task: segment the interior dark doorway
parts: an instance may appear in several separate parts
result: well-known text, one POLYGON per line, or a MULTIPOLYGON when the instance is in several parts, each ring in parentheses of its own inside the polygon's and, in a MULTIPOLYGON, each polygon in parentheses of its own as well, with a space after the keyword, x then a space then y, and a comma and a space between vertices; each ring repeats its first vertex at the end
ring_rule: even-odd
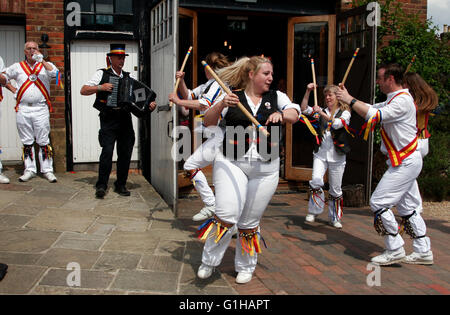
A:
MULTIPOLYGON (((272 88, 276 89, 281 79, 286 79, 286 61, 287 49, 286 45, 287 35, 287 17, 276 15, 244 15, 234 14, 205 12, 198 14, 198 57, 203 58, 210 52, 217 51, 222 53, 227 56, 233 61, 243 56, 264 55, 272 60, 274 67, 274 80, 272 88)), ((199 63, 198 80, 199 84, 207 81, 202 68, 201 63, 199 63)))

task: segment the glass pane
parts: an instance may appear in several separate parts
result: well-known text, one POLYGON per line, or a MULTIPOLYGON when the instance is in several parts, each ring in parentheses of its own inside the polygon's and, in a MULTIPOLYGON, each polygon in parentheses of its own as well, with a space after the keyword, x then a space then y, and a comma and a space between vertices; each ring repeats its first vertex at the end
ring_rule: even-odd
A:
MULTIPOLYGON (((323 89, 327 83, 328 65, 328 35, 329 31, 327 22, 314 22, 310 23, 303 23, 294 25, 294 81, 293 102, 300 103, 304 94, 308 83, 313 82, 311 58, 314 58, 314 69, 317 85, 318 83, 317 95, 318 105, 323 106, 324 102, 323 89)), ((293 141, 292 150, 292 166, 297 167, 312 167, 312 143, 311 134, 304 124, 298 123, 293 125, 293 132, 292 137, 293 141)), ((311 93, 309 105, 314 105, 314 93, 311 93)))
POLYGON ((113 8, 113 0, 96 0, 96 13, 110 13, 110 14, 114 13, 113 8))
POLYGON ((134 13, 133 12, 132 7, 132 0, 115 0, 115 13, 130 14, 134 13))
POLYGON ((112 15, 96 15, 96 23, 102 25, 113 25, 113 22, 114 20, 112 15))
POLYGON ((125 31, 132 31, 133 29, 133 22, 134 17, 133 16, 125 15, 114 16, 115 24, 115 29, 125 31))
POLYGON ((81 12, 94 12, 94 1, 92 0, 78 0, 77 2, 80 4, 81 12))
POLYGON ((84 26, 94 25, 94 15, 90 15, 82 14, 81 17, 81 25, 84 26))
POLYGON ((355 28, 354 21, 353 17, 349 17, 347 20, 348 28, 347 28, 349 33, 354 32, 354 26, 355 28))

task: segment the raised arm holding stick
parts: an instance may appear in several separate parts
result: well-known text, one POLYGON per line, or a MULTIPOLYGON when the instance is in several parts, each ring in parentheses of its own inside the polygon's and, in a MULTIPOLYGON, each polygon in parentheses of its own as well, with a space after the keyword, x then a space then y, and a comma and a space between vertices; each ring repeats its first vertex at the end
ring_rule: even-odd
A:
MULTIPOLYGON (((270 135, 268 131, 247 111, 244 106, 240 101, 237 105, 239 108, 254 125, 266 136, 270 135)), ((202 64, 208 71, 227 94, 232 94, 232 92, 222 81, 217 75, 210 67, 205 61, 202 61, 202 64)))
MULTIPOLYGON (((180 72, 183 72, 184 69, 188 59, 190 55, 192 50, 192 46, 190 46, 187 52, 181 67, 180 70, 180 72)), ((178 88, 181 78, 177 78, 173 92, 173 93, 177 93, 178 88)), ((170 107, 172 107, 173 103, 171 100, 169 103, 170 107)))

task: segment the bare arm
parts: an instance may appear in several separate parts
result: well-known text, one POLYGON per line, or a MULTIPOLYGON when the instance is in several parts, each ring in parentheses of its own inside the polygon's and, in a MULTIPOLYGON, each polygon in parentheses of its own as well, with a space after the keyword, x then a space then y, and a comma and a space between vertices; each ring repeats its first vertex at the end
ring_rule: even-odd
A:
POLYGON ((207 108, 208 107, 204 105, 199 102, 198 100, 194 100, 180 99, 176 93, 170 93, 169 96, 169 100, 179 106, 181 106, 192 109, 199 110, 206 110, 207 108))
POLYGON ((105 84, 92 86, 87 85, 83 85, 80 91, 80 94, 86 96, 94 94, 100 91, 104 91, 111 92, 113 88, 113 85, 110 83, 103 83, 105 84))
MULTIPOLYGON (((365 119, 370 108, 367 104, 358 100, 353 104, 352 108, 355 112, 365 119)), ((347 104, 351 104, 350 103, 354 98, 354 97, 350 95, 345 87, 346 86, 340 85, 340 90, 336 92, 337 99, 347 104)))

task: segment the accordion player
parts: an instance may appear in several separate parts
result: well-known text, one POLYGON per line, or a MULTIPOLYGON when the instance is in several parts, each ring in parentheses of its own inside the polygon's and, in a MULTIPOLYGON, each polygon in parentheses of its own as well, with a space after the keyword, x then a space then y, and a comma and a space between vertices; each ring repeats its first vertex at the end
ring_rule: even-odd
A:
POLYGON ((149 104, 156 99, 156 93, 147 86, 141 82, 131 78, 127 72, 123 71, 124 75, 122 79, 112 73, 108 73, 108 69, 102 69, 107 76, 103 76, 102 83, 110 83, 114 86, 111 92, 100 92, 97 99, 94 104, 94 107, 100 111, 123 110, 130 112, 139 118, 145 117, 150 113, 149 104))

